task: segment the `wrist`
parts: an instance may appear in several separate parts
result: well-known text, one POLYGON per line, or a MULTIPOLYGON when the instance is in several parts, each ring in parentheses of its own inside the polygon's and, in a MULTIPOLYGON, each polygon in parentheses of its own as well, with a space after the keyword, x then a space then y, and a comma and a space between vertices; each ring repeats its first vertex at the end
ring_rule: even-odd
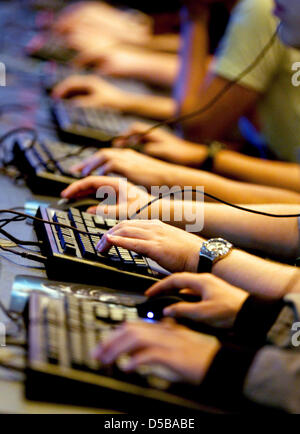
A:
POLYGON ((189 251, 189 255, 187 259, 185 264, 184 271, 190 272, 193 273, 197 273, 199 261, 199 254, 204 240, 199 237, 194 236, 199 240, 195 239, 195 241, 190 247, 189 251))
POLYGON ((118 100, 118 107, 115 107, 125 112, 129 112, 133 113, 137 110, 138 104, 138 100, 136 96, 125 91, 121 91, 118 100))

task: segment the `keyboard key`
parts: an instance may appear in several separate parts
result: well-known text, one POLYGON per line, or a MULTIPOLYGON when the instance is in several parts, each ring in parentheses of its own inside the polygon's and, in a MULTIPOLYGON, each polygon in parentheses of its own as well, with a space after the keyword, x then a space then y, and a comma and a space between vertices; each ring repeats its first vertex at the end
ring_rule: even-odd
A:
POLYGON ((109 310, 108 306, 104 303, 100 303, 95 306, 95 314, 97 318, 108 318, 109 316, 109 310))
POLYGON ((115 226, 119 223, 119 221, 114 219, 106 219, 105 222, 108 228, 111 228, 115 226))
POLYGON ((95 216, 94 217, 94 222, 96 226, 102 228, 106 228, 105 222, 103 217, 98 215, 97 215, 95 216))
POLYGON ((125 319, 125 314, 124 310, 121 306, 117 306, 113 304, 111 304, 109 305, 110 313, 110 317, 112 321, 121 322, 123 322, 125 319))
POLYGON ((84 235, 77 233, 77 238, 79 247, 83 258, 88 259, 95 259, 96 255, 96 253, 88 235, 84 235))

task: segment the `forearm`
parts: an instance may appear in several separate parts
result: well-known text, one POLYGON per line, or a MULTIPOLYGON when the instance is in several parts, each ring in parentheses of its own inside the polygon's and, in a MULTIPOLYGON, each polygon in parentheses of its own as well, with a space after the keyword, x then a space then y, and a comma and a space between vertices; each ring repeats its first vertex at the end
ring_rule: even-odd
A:
POLYGON ((150 51, 148 52, 144 52, 141 55, 140 62, 135 62, 132 72, 132 77, 136 79, 144 80, 155 84, 167 86, 172 86, 177 76, 178 72, 179 63, 179 59, 177 55, 165 53, 155 53, 150 51))
POLYGON ((180 35, 171 33, 169 34, 153 35, 151 39, 145 44, 145 47, 154 50, 171 53, 178 53, 178 52, 180 48, 180 35))
MULTIPOLYGON (((279 299, 283 297, 289 289, 290 284, 295 278, 295 273, 299 274, 299 270, 295 267, 289 266, 274 262, 268 261, 244 252, 240 250, 234 249, 228 256, 219 261, 213 266, 212 273, 235 286, 239 287, 252 294, 265 299, 279 299)), ((298 280, 293 283, 292 292, 300 292, 300 274, 298 280)))
MULTIPOLYGON (((300 245, 298 223, 297 218, 276 218, 257 215, 234 209, 228 206, 210 203, 203 203, 200 198, 199 202, 191 201, 174 201, 161 204, 160 216, 163 217, 163 211, 169 203, 171 207, 171 224, 186 230, 188 224, 193 228, 193 232, 208 238, 212 238, 217 236, 221 236, 231 241, 234 245, 244 249, 256 250, 270 255, 277 258, 284 258, 288 260, 294 260, 299 256, 300 245)), ((275 205, 244 205, 245 207, 275 214, 295 214, 300 213, 300 206, 296 205, 275 205)))
MULTIPOLYGON (((204 211, 204 228, 202 234, 206 237, 210 238, 220 234, 225 238, 231 241, 236 245, 244 249, 250 249, 260 251, 278 258, 284 258, 288 260, 295 260, 299 255, 300 244, 299 235, 298 222, 297 218, 276 218, 252 214, 234 209, 226 206, 213 204, 205 204, 204 211)), ((246 207, 275 214, 295 214, 300 213, 300 206, 296 205, 275 205, 246 205, 246 207)))
POLYGON ((126 103, 124 104, 124 108, 127 112, 137 114, 146 117, 163 120, 173 116, 175 112, 175 103, 172 98, 156 96, 142 95, 130 94, 126 99, 126 103))
POLYGON ((214 171, 219 174, 244 181, 287 189, 300 192, 300 166, 297 164, 273 161, 265 161, 260 159, 247 156, 231 151, 224 150, 219 152, 216 156, 214 164, 214 171))
POLYGON ((199 105, 199 90, 206 74, 206 68, 209 55, 208 47, 209 43, 207 27, 209 15, 208 12, 193 17, 184 10, 182 12, 182 23, 181 36, 182 40, 181 55, 181 65, 176 86, 174 92, 177 103, 177 113, 182 115, 188 113, 193 110, 199 105))
POLYGON ((217 175, 203 171, 169 164, 164 174, 162 174, 163 180, 162 185, 166 185, 170 186, 178 185, 182 187, 190 187, 194 188, 201 187, 205 187, 205 192, 216 196, 226 201, 237 203, 259 204, 260 203, 289 203, 300 204, 300 195, 294 192, 277 188, 252 184, 229 180, 217 175))

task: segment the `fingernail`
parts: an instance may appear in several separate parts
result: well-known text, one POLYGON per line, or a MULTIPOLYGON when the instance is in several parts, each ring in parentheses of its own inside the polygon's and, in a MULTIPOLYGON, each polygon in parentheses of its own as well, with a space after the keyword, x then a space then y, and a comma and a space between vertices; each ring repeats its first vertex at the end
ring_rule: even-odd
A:
POLYGON ((97 208, 98 207, 96 207, 92 206, 94 207, 90 207, 87 209, 87 213, 96 214, 97 208))
POLYGON ((163 313, 165 316, 169 316, 172 317, 173 315, 173 313, 171 309, 167 308, 166 307, 163 311, 163 313))
POLYGON ((104 243, 103 238, 102 238, 97 245, 97 250, 100 251, 103 249, 104 245, 104 243))

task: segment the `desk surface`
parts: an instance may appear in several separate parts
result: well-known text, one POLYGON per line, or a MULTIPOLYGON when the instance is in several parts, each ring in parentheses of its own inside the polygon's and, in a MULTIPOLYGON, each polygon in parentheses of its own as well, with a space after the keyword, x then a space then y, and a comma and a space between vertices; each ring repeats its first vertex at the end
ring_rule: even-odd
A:
MULTIPOLYGON (((114 411, 84 408, 68 406, 31 402, 24 399, 23 386, 23 381, 19 374, 17 375, 0 370, 0 413, 66 413, 70 414, 75 413, 115 413, 114 411)), ((25 260, 14 255, 5 253, 5 255, 0 254, 0 297, 2 302, 7 306, 9 305, 11 289, 15 276, 19 274, 25 274, 44 277, 46 276, 44 271, 31 268, 30 265, 37 266, 33 262, 25 260), (9 262, 4 256, 15 262, 9 262), (29 268, 22 266, 28 264, 29 268)), ((35 196, 23 185, 18 185, 10 178, 0 175, 0 208, 4 209, 17 206, 22 206, 26 200, 31 199, 46 200, 50 198, 35 196)), ((28 240, 35 240, 32 226, 23 222, 8 226, 12 233, 18 237, 28 240)), ((1 312, 1 320, 6 320, 1 312)))
MULTIPOLYGON (((30 110, 17 112, 1 111, 0 118, 0 136, 12 129, 21 126, 30 126, 35 127, 37 123, 47 125, 44 129, 38 125, 39 136, 47 135, 52 138, 56 138, 55 129, 51 130, 51 119, 49 111, 45 110, 46 104, 45 95, 41 88, 39 79, 40 63, 24 57, 24 45, 32 35, 32 29, 34 20, 32 11, 20 7, 18 2, 10 1, 0 3, 0 25, 5 31, 0 40, 0 46, 1 50, 0 61, 5 63, 7 73, 6 82, 6 87, 0 87, 0 101, 2 106, 11 103, 23 104, 29 106, 30 110), (28 27, 27 31, 24 27, 25 22, 28 27)), ((22 375, 0 369, 0 413, 110 413, 110 411, 40 403, 26 401, 24 397, 22 375)), ((15 276, 19 274, 26 274, 36 276, 47 277, 42 269, 43 265, 32 262, 11 254, 0 251, 0 299, 5 306, 9 306, 11 290, 15 276)), ((21 182, 17 183, 8 177, 0 174, 0 208, 5 209, 18 206, 23 206, 27 199, 35 199, 49 201, 49 198, 33 196, 28 188, 21 182)), ((8 230, 21 239, 34 240, 35 236, 31 225, 23 222, 8 225, 8 230)), ((0 310, 0 321, 8 321, 0 310)))
MULTIPOLYGON (((0 2, 0 24, 3 31, 0 40, 0 62, 4 62, 6 69, 6 87, 0 87, 0 137, 12 129, 25 126, 37 129, 40 138, 46 137, 55 140, 57 136, 50 114, 47 97, 41 85, 41 72, 45 65, 36 60, 30 59, 24 55, 24 48, 36 32, 34 14, 25 1, 21 8, 19 2, 11 0, 0 2), (17 104, 26 107, 18 110, 5 109, 7 105, 17 104)), ((22 375, 0 369, 0 412, 42 413, 113 413, 106 410, 97 410, 57 405, 51 405, 28 402, 23 397, 23 388, 22 375)), ((42 264, 32 262, 7 252, 0 251, 0 300, 5 306, 9 306, 12 286, 16 275, 22 274, 47 278, 42 264)), ((5 209, 24 206, 25 202, 31 199, 48 202, 55 202, 54 198, 33 195, 22 181, 18 182, 0 173, 0 209, 5 209)), ((8 225, 7 230, 21 240, 35 240, 35 235, 31 225, 24 221, 8 225)), ((9 143, 3 147, 3 143, 0 143, 0 161, 4 157, 9 160, 9 143)), ((137 88, 130 90, 138 92, 152 93, 155 91, 139 83, 137 88)), ((127 81, 117 80, 114 84, 128 88, 132 83, 127 81)), ((0 309, 0 321, 8 321, 0 309)))

